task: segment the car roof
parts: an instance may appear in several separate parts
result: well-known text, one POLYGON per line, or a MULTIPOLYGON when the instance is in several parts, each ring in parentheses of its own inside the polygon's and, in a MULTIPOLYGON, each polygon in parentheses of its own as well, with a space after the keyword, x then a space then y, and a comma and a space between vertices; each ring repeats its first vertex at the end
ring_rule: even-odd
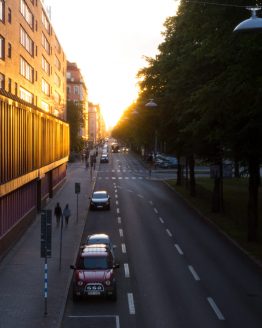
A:
POLYGON ((102 240, 100 239, 105 240, 110 240, 110 239, 108 235, 103 233, 98 233, 100 234, 93 234, 88 236, 88 240, 93 240, 91 241, 96 240, 102 240))
POLYGON ((95 244, 93 245, 85 245, 81 247, 81 255, 82 257, 91 256, 107 256, 111 253, 110 252, 107 245, 103 244, 95 244))
POLYGON ((94 190, 93 195, 96 194, 107 194, 108 192, 104 190, 100 190, 102 191, 95 191, 94 190))

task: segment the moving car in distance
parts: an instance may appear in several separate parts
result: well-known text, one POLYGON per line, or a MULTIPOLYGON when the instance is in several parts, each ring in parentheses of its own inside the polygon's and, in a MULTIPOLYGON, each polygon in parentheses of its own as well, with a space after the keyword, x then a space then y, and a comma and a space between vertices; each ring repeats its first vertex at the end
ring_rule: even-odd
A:
POLYGON ((110 197, 107 191, 103 190, 104 191, 94 191, 91 197, 89 197, 90 201, 89 208, 90 210, 101 209, 105 209, 110 210, 110 197))
POLYGON ((86 241, 86 245, 92 245, 103 244, 107 246, 111 252, 114 260, 115 262, 115 257, 114 250, 116 247, 116 245, 113 245, 111 241, 109 236, 107 234, 101 233, 97 233, 99 234, 92 234, 87 237, 86 241))
POLYGON ((113 257, 108 247, 103 244, 99 244, 95 245, 85 245, 80 248, 77 260, 75 265, 71 265, 70 268, 74 270, 73 279, 73 300, 77 301, 81 298, 85 297, 94 296, 108 297, 114 301, 117 299, 117 291, 115 273, 115 269, 119 268, 119 264, 115 264, 113 257))
POLYGON ((119 147, 118 143, 112 143, 111 145, 111 149, 113 153, 118 153, 120 151, 120 147, 119 147))
POLYGON ((102 154, 100 159, 100 163, 109 163, 109 159, 108 154, 102 154))

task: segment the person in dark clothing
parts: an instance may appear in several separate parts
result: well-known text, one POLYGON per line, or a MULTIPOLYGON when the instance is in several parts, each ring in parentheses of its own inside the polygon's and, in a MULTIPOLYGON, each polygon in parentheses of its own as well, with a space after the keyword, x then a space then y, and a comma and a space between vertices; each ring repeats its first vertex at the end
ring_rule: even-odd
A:
POLYGON ((62 216, 62 210, 60 206, 59 202, 58 202, 54 210, 54 214, 56 218, 57 225, 61 224, 60 223, 60 220, 62 216))
POLYGON ((63 217, 65 218, 65 222, 67 226, 68 224, 69 218, 71 215, 71 211, 68 204, 67 203, 63 211, 63 217))

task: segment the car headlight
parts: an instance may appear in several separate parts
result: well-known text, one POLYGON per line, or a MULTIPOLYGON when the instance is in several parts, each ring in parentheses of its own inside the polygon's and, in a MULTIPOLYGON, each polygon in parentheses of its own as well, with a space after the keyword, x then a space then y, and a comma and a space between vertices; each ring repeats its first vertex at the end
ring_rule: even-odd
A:
POLYGON ((83 286, 84 282, 82 280, 78 280, 80 281, 77 281, 77 285, 79 286, 83 286))
POLYGON ((111 281, 110 280, 106 280, 105 283, 106 286, 110 286, 111 285, 111 281))

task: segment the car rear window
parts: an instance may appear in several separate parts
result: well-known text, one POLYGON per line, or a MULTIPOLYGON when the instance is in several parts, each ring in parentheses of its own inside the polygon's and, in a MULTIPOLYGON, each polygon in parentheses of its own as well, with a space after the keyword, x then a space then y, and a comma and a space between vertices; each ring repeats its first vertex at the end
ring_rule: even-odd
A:
POLYGON ((87 270, 100 270, 98 269, 104 270, 109 268, 113 266, 112 265, 108 259, 109 258, 103 257, 82 257, 79 259, 78 268, 78 269, 87 270))

